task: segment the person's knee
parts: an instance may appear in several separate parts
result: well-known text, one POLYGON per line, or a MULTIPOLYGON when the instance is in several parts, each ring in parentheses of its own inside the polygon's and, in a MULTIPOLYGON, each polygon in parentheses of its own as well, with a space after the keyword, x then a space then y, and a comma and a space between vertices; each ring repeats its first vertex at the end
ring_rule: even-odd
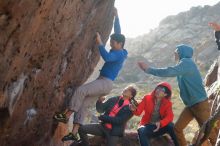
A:
POLYGON ((78 130, 79 134, 81 133, 85 133, 85 129, 84 126, 80 126, 78 130))
POLYGON ((167 126, 167 129, 170 130, 174 130, 174 124, 173 123, 169 123, 167 126))
POLYGON ((166 130, 167 128, 167 133, 169 133, 171 135, 175 134, 174 124, 172 123, 171 123, 167 125, 166 130))
POLYGON ((139 138, 140 137, 146 136, 147 133, 145 127, 142 127, 138 128, 137 132, 138 131, 139 138))
POLYGON ((145 128, 144 127, 140 127, 137 131, 138 131, 138 135, 141 136, 145 135, 145 128))
POLYGON ((146 127, 142 127, 137 130, 138 132, 139 137, 140 136, 144 136, 148 137, 152 135, 152 130, 146 127))

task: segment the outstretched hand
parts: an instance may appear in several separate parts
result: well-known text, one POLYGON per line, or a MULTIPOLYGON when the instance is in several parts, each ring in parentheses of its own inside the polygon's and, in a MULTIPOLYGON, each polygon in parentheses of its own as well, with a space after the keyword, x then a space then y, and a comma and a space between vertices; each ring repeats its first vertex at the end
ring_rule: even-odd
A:
POLYGON ((220 24, 218 24, 214 22, 210 22, 209 25, 212 29, 216 31, 220 31, 220 24))
POLYGON ((148 69, 149 67, 149 65, 145 63, 140 61, 139 63, 138 61, 138 66, 144 71, 148 69))

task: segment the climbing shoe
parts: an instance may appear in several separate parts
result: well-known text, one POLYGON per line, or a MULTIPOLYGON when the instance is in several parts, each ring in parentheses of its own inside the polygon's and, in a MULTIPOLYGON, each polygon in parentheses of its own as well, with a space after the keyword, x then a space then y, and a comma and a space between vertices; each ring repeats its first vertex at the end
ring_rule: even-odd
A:
POLYGON ((64 136, 62 139, 62 141, 67 141, 72 140, 78 142, 80 139, 78 133, 74 135, 71 131, 69 134, 64 136))
POLYGON ((59 113, 55 114, 53 118, 59 122, 66 123, 68 122, 68 119, 64 113, 59 113))

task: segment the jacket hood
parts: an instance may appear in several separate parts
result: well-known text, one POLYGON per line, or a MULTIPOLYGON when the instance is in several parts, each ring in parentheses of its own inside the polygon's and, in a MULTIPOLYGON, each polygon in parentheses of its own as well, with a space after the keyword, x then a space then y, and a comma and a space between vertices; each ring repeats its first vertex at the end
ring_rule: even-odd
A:
POLYGON ((170 99, 171 99, 172 93, 172 88, 170 84, 166 82, 160 82, 156 87, 154 90, 151 94, 152 95, 154 95, 155 89, 159 86, 163 86, 167 88, 170 92, 170 96, 165 98, 170 99))
POLYGON ((193 48, 184 44, 182 44, 177 46, 176 45, 177 51, 177 52, 179 56, 180 59, 185 58, 192 58, 193 54, 193 48))

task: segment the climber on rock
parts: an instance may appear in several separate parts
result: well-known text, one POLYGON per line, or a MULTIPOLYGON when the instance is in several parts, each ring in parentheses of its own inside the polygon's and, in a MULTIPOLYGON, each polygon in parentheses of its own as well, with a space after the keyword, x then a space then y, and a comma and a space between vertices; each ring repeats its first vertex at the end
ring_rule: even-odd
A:
POLYGON ((66 136, 65 135, 63 141, 67 136, 70 139, 74 140, 78 140, 78 137, 76 136, 78 132, 79 127, 83 124, 85 117, 88 112, 88 108, 91 104, 92 103, 96 101, 96 99, 100 97, 109 94, 113 87, 113 82, 116 78, 123 65, 123 64, 127 57, 127 52, 124 48, 125 41, 125 37, 122 33, 121 35, 121 30, 117 9, 115 9, 114 12, 114 32, 110 37, 110 44, 111 48, 109 52, 106 49, 102 41, 101 37, 99 33, 96 34, 96 43, 98 46, 99 51, 101 56, 105 62, 100 71, 100 73, 99 77, 95 80, 87 84, 82 85, 75 90, 73 97, 72 95, 71 100, 69 106, 65 111, 66 112, 61 112, 55 115, 54 114, 54 119, 60 122, 62 122, 66 123, 68 120, 72 113, 74 113, 74 123, 73 127, 72 132, 66 136))
POLYGON ((96 135, 104 137, 106 140, 106 146, 116 146, 119 139, 119 138, 123 136, 127 121, 133 116, 132 112, 129 107, 131 103, 131 99, 134 99, 135 96, 137 91, 136 90, 133 86, 127 86, 123 91, 121 96, 118 96, 110 98, 105 102, 102 102, 106 99, 102 97, 100 97, 96 104, 96 108, 99 113, 105 113, 99 116, 99 121, 100 119, 101 123, 97 123, 85 125, 82 125, 79 129, 79 133, 81 140, 83 146, 89 146, 89 143, 87 135, 88 134, 96 135))
POLYGON ((172 95, 171 87, 168 83, 164 82, 163 82, 159 84, 158 84, 156 88, 150 93, 144 96, 137 108, 131 104, 130 108, 133 112, 133 114, 138 116, 144 113, 144 114, 140 122, 140 128, 139 126, 138 131, 139 141, 141 146, 148 146, 149 144, 149 138, 161 136, 165 134, 169 134, 175 146, 179 146, 174 130, 174 124, 172 123, 174 115, 173 114, 172 108, 172 104, 170 100, 172 95))
MULTIPOLYGON (((180 90, 180 96, 183 102, 186 106, 183 110, 174 126, 175 131, 178 141, 181 146, 186 146, 187 144, 183 131, 184 129, 189 123, 191 121, 195 118, 199 125, 202 126, 203 123, 209 118, 210 114, 210 105, 209 105, 207 96, 203 83, 201 75, 195 63, 192 58, 193 54, 193 48, 187 45, 182 44, 177 46, 177 48, 174 53, 177 64, 174 66, 163 68, 154 68, 143 62, 139 62, 138 64, 139 66, 145 73, 150 74, 161 77, 173 77, 177 76, 178 85, 180 90)), ((213 146, 215 144, 217 135, 215 132, 211 132, 209 139, 213 146)))

